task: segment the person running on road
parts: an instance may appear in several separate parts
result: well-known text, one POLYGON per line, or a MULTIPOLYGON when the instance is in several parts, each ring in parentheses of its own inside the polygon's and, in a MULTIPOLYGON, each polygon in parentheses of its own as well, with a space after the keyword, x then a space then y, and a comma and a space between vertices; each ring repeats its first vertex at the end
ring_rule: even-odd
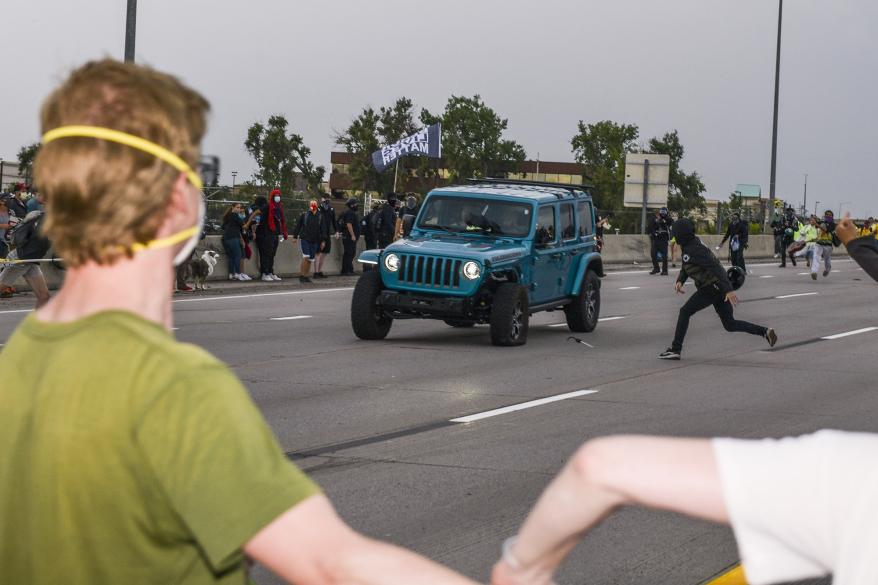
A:
POLYGON ((773 347, 778 339, 774 329, 734 319, 733 308, 738 302, 725 270, 710 250, 695 236, 693 223, 688 218, 682 218, 673 224, 673 232, 681 248, 682 266, 674 288, 678 294, 684 294, 683 287, 688 278, 692 278, 698 288, 680 310, 672 345, 659 355, 659 359, 680 360, 683 342, 688 329, 690 318, 696 313, 712 305, 720 318, 726 331, 731 332, 744 332, 761 336, 773 347))
POLYGON ((322 217, 322 222, 324 233, 316 256, 314 278, 327 278, 323 271, 323 266, 327 255, 331 252, 332 240, 334 234, 338 239, 337 221, 335 211, 332 205, 329 193, 324 193, 322 200, 319 206, 319 211, 322 217))
POLYGON ((300 241, 302 260, 299 279, 301 284, 313 282, 309 277, 311 264, 315 259, 320 250, 325 238, 326 230, 324 223, 324 215, 320 212, 317 200, 312 200, 309 205, 309 209, 301 214, 293 234, 293 241, 300 241))
POLYGON ((226 365, 202 349, 173 339, 172 266, 187 257, 199 239, 204 211, 201 180, 194 171, 206 125, 207 101, 174 78, 140 65, 104 60, 80 67, 49 97, 42 110, 43 143, 35 163, 35 176, 47 198, 46 231, 68 267, 64 286, 48 305, 26 317, 0 352, 0 440, 4 453, 0 460, 0 562, 5 583, 27 584, 246 583, 252 558, 292 584, 474 584, 469 580, 412 552, 359 535, 339 518, 328 498, 286 455, 240 381, 226 365), (81 212, 85 201, 95 213, 81 212))
POLYGON ((812 251, 810 270, 812 280, 817 280, 817 274, 822 260, 824 265, 823 276, 827 278, 831 271, 831 259, 833 246, 840 244, 834 233, 835 228, 834 216, 832 210, 827 210, 822 221, 817 224, 817 234, 812 251))
MULTIPOLYGON (((878 532, 874 519, 878 513, 874 496, 878 480, 873 466, 862 464, 878 453, 878 434, 821 431, 815 434, 778 440, 702 439, 637 436, 604 437, 585 442, 541 495, 516 536, 507 540, 492 573, 492 585, 547 585, 576 542, 616 510, 633 505, 675 512, 732 526, 749 585, 771 585, 833 575, 833 582, 842 585, 871 585, 878 582, 878 566, 874 561, 878 532)), ((878 282, 878 241, 870 235, 861 236, 848 214, 835 229, 853 259, 878 282)))
POLYGON ((795 211, 792 207, 788 207, 785 211, 784 215, 781 217, 779 226, 782 231, 780 235, 781 239, 780 253, 781 261, 780 267, 785 268, 788 256, 791 261, 793 266, 796 267, 796 259, 793 253, 788 252, 789 247, 792 245, 795 239, 795 235, 799 228, 799 223, 795 215, 795 211))
POLYGON ((669 217, 667 208, 663 207, 654 214, 649 223, 647 229, 650 239, 651 248, 650 252, 653 268, 651 275, 659 274, 664 275, 668 275, 668 245, 671 235, 671 229, 672 223, 669 217), (659 261, 661 261, 661 272, 659 268, 659 261))
POLYGON ((748 222, 742 220, 739 213, 736 212, 731 215, 731 219, 726 232, 720 244, 715 250, 719 250, 725 243, 728 239, 729 243, 730 260, 733 266, 739 267, 746 274, 746 269, 744 255, 744 251, 749 245, 749 226, 748 222))

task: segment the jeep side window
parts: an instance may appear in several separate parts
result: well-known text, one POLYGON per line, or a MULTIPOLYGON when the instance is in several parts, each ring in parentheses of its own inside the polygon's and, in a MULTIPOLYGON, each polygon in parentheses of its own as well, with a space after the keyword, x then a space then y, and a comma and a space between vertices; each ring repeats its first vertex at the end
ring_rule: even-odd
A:
POLYGON ((556 223, 555 219, 554 206, 550 205, 539 207, 535 238, 535 245, 539 247, 545 247, 553 243, 556 238, 556 223))
POLYGON ((567 241, 576 239, 576 235, 574 213, 573 203, 565 203, 560 206, 561 226, 561 232, 562 240, 567 241))
POLYGON ((593 224, 592 207, 591 203, 585 202, 579 202, 579 233, 580 237, 592 235, 594 227, 593 224))

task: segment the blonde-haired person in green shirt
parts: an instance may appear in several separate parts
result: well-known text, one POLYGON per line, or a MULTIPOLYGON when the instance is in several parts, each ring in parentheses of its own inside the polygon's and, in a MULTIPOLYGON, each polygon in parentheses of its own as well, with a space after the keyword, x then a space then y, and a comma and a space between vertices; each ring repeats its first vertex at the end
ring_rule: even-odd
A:
POLYGON ((36 180, 47 199, 47 231, 69 268, 64 286, 51 302, 23 321, 0 354, 0 446, 0 564, 5 584, 196 584, 245 582, 248 556, 294 583, 472 583, 467 579, 414 553, 358 535, 341 520, 317 487, 287 459, 242 385, 224 364, 197 347, 176 342, 171 335, 174 264, 189 256, 200 233, 203 212, 199 177, 192 172, 206 125, 207 101, 173 78, 145 67, 105 60, 84 65, 50 96, 42 109, 43 144, 36 162, 36 180))

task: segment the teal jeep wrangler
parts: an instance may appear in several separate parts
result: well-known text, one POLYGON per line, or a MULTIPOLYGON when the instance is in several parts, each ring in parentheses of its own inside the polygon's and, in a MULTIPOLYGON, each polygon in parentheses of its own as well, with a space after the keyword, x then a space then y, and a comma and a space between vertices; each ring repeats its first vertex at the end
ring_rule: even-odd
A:
POLYGON ((439 319, 453 327, 471 327, 477 324, 489 324, 492 344, 504 346, 522 345, 527 341, 529 317, 536 312, 563 309, 571 332, 590 332, 598 325, 601 279, 604 275, 601 256, 596 250, 593 201, 588 187, 494 179, 474 180, 470 185, 441 188, 430 191, 413 223, 409 236, 381 250, 367 250, 360 255, 359 262, 375 267, 363 273, 356 286, 352 298, 351 319, 354 332, 360 339, 375 340, 386 338, 395 319, 439 319))

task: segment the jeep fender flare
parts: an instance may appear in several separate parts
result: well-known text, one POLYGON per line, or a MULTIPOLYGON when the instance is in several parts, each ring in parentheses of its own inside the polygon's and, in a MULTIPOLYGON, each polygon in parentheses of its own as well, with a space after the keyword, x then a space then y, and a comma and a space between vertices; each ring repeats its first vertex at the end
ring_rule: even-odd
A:
POLYGON ((358 262, 367 264, 378 265, 381 257, 382 250, 378 249, 374 249, 370 250, 365 250, 361 253, 357 259, 358 262))
POLYGON ((571 293, 571 296, 579 295, 584 277, 587 270, 591 270, 596 273, 599 277, 604 277, 603 264, 600 253, 596 252, 592 252, 585 255, 580 259, 579 266, 571 293))

